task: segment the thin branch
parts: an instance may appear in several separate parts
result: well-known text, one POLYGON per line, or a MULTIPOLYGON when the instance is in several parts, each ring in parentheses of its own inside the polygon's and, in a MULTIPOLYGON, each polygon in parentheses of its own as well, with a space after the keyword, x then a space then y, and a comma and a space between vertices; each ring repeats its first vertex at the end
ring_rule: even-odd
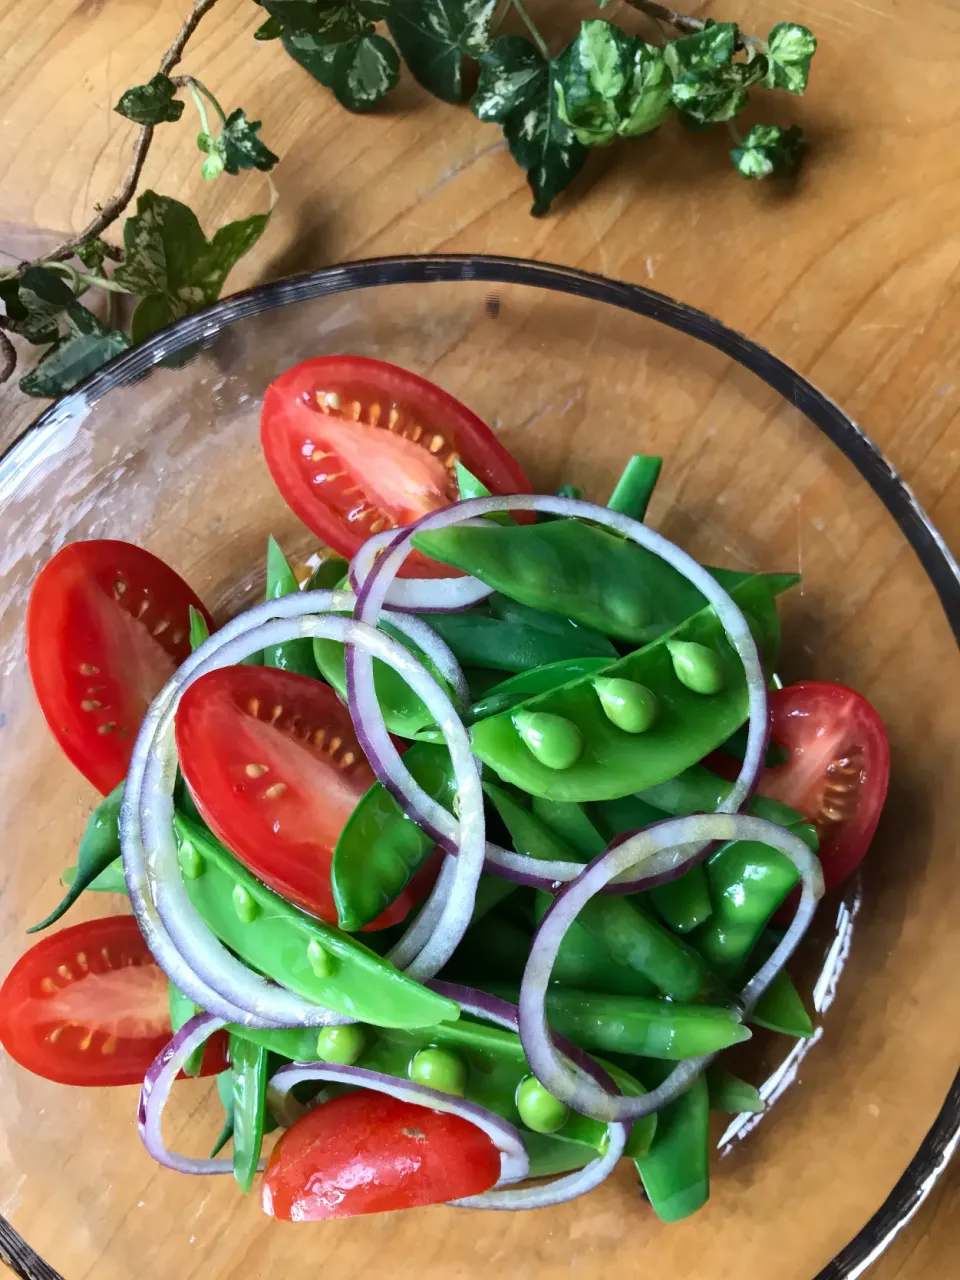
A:
POLYGON ((524 24, 542 56, 547 61, 551 60, 549 48, 521 0, 512 0, 512 7, 524 24))
MULTIPOLYGON (((684 34, 696 34, 705 29, 705 21, 695 17, 679 13, 653 0, 626 0, 627 4, 657 21, 666 23, 684 34)), ((754 52, 766 52, 767 46, 765 41, 740 31, 736 47, 750 49, 754 52)))
POLYGON ((16 368, 17 362, 17 351, 5 332, 0 328, 0 385, 9 380, 16 368))
MULTIPOLYGON (((21 267, 65 260, 73 255, 79 246, 101 235, 104 230, 117 220, 132 200, 137 188, 152 139, 154 126, 144 124, 138 133, 131 162, 118 193, 105 203, 96 215, 84 229, 33 263, 23 263, 21 267)), ((177 65, 188 41, 202 18, 218 0, 196 0, 193 7, 159 65, 159 72, 166 75, 177 65)))

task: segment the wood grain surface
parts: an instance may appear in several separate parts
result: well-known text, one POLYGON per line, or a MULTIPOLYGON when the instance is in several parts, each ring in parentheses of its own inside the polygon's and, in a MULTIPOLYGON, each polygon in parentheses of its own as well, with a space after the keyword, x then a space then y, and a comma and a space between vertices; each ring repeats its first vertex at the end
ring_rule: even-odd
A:
MULTIPOLYGON (((757 101, 755 117, 803 125, 811 146, 806 165, 795 182, 755 185, 740 180, 727 161, 724 135, 687 136, 671 124, 645 142, 597 153, 549 218, 531 219, 527 187, 495 127, 478 123, 467 110, 435 103, 406 78, 382 112, 350 117, 274 44, 251 40, 263 13, 248 0, 221 0, 190 44, 183 66, 213 88, 228 109, 242 105, 282 160, 273 175, 280 196, 270 229, 229 280, 232 289, 335 262, 385 253, 439 251, 507 253, 577 266, 655 287, 716 315, 768 346, 816 382, 861 422, 903 473, 954 549, 960 548, 960 7, 948 0, 718 0, 693 11, 738 20, 746 31, 763 32, 787 16, 812 26, 821 41, 810 89, 804 100, 757 101)), ((111 111, 124 87, 148 79, 186 11, 185 0, 1 0, 0 16, 0 261, 13 264, 78 229, 119 184, 136 128, 111 111)), ((207 229, 264 207, 269 193, 260 174, 203 183, 188 105, 183 124, 158 129, 144 183, 192 204, 207 229)), ((954 1167, 874 1270, 872 1280, 921 1280, 960 1274, 960 1166, 954 1167)), ((39 410, 10 384, 0 391, 0 446, 9 443, 39 410)), ((572 15, 595 16, 591 4, 531 2, 548 35, 570 30, 572 15)))

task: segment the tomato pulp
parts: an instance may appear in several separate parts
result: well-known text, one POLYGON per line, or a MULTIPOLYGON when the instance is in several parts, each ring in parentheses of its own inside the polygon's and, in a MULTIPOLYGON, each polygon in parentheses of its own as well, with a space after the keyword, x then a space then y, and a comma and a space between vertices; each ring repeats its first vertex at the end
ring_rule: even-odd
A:
MULTIPOLYGON (((459 460, 494 494, 531 493, 531 486, 521 468, 486 425, 463 404, 427 380, 391 364, 363 357, 331 355, 301 362, 275 380, 266 390, 261 421, 261 442, 269 470, 284 499, 306 526, 333 549, 350 560, 368 536, 408 523, 457 499, 455 463, 459 460)), ((413 552, 400 571, 403 576, 450 576, 457 572, 413 552)), ((533 520, 533 513, 517 513, 519 521, 533 520)))
POLYGON ((498 1148, 486 1134, 464 1118, 361 1089, 332 1099, 309 1111, 281 1136, 270 1157, 263 1181, 262 1204, 266 1214, 288 1221, 311 1221, 408 1208, 462 1198, 489 1190, 499 1180, 501 1164, 498 1148))
MULTIPOLYGON (((242 665, 212 671, 187 688, 176 711, 176 742, 184 778, 206 823, 246 866, 278 893, 332 925, 338 922, 330 880, 331 857, 339 835, 356 804, 377 779, 360 748, 349 714, 329 686, 308 677, 279 669, 242 665)), ((418 874, 389 908, 367 927, 376 930, 398 922, 428 893, 438 870, 433 861, 426 876, 418 874)))
POLYGON ((95 787, 106 794, 125 778, 138 728, 151 701, 189 653, 189 611, 192 604, 210 624, 210 618, 197 596, 173 570, 145 550, 123 541, 95 540, 70 544, 55 555, 39 573, 30 596, 26 622, 28 666, 41 709, 62 750, 95 787))

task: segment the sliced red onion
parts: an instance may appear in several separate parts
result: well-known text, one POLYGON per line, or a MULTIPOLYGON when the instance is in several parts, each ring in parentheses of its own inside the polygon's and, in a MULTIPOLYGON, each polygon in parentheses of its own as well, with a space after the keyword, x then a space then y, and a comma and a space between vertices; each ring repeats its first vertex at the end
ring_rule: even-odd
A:
POLYGON ((382 621, 387 621, 414 642, 430 661, 438 673, 451 686, 458 709, 465 712, 472 701, 469 687, 461 667, 449 645, 423 620, 412 614, 405 614, 385 608, 381 616, 382 621))
POLYGON ((487 1135, 500 1152, 501 1172, 497 1187, 522 1180, 529 1172, 529 1161, 520 1134, 515 1127, 492 1112, 466 1100, 413 1082, 363 1068, 318 1062, 300 1062, 282 1066, 271 1078, 270 1085, 281 1097, 301 1081, 321 1080, 376 1091, 403 1101, 460 1117, 473 1124, 487 1135))
MULTIPOLYGON (((629 1136, 629 1125, 614 1121, 608 1123, 605 1148, 600 1156, 581 1169, 540 1186, 503 1191, 497 1190, 449 1202, 458 1207, 485 1209, 524 1210, 546 1207, 572 1200, 592 1190, 607 1178, 622 1155, 629 1136)), ((516 1032, 519 1026, 517 1006, 501 999, 465 986, 434 980, 427 984, 434 990, 458 1002, 463 1012, 486 1020, 516 1032)), ((616 1096, 620 1093, 607 1073, 584 1052, 564 1037, 558 1036, 555 1041, 565 1054, 595 1081, 609 1095, 616 1096)))
MULTIPOLYGON (((662 558, 698 588, 715 611, 725 633, 743 663, 748 693, 749 730, 745 757, 737 781, 720 807, 720 812, 736 812, 754 787, 763 759, 768 731, 766 684, 757 648, 743 613, 711 574, 680 548, 640 522, 606 508, 578 500, 533 495, 469 499, 430 514, 394 533, 382 555, 371 563, 358 590, 354 618, 375 626, 401 565, 412 549, 411 540, 417 532, 446 527, 501 511, 531 509, 574 518, 588 519, 614 530, 662 558)), ((417 784, 390 743, 378 712, 365 727, 384 768, 383 782, 407 814, 450 853, 457 847, 458 837, 457 821, 417 784)), ((546 888, 574 879, 582 870, 580 863, 542 862, 490 844, 487 848, 487 869, 516 881, 546 888)), ((688 850, 662 856, 652 874, 670 873, 689 858, 688 850)), ((361 676, 365 685, 373 679, 365 671, 371 664, 366 656, 356 655, 353 662, 355 676, 361 676)), ((633 882, 627 878, 612 891, 634 892, 633 882)))
MULTIPOLYGON (((220 1019, 202 1012, 185 1023, 158 1055, 147 1072, 140 1093, 138 1109, 138 1128, 144 1144, 151 1156, 163 1166, 185 1174, 225 1174, 233 1172, 233 1159, 213 1158, 197 1159, 172 1152, 166 1147, 162 1135, 162 1116, 174 1081, 192 1052, 202 1046, 211 1035, 226 1024, 220 1019)), ((262 1170, 266 1165, 262 1159, 257 1167, 262 1170)))
POLYGON ((604 1121, 636 1119, 659 1109, 683 1091, 715 1054, 684 1060, 659 1087, 640 1097, 614 1099, 587 1074, 562 1060, 547 1024, 544 1002, 550 975, 565 934, 585 904, 620 871, 651 859, 663 849, 731 840, 757 841, 779 850, 796 866, 803 884, 799 907, 789 929, 767 962, 740 993, 745 1014, 749 1013, 765 989, 791 956, 809 924, 824 887, 820 862, 798 836, 770 821, 746 815, 717 813, 667 819, 609 848, 590 863, 576 879, 559 892, 536 930, 521 985, 519 1003, 519 1028, 524 1051, 535 1075, 552 1094, 580 1113, 604 1121))
MULTIPOLYGON (((494 590, 471 576, 444 578, 397 578, 390 586, 385 603, 394 611, 410 613, 450 613, 463 611, 488 598, 494 590)), ((390 529, 370 537, 357 552, 349 568, 349 581, 355 591, 360 591, 379 554, 402 534, 403 530, 390 529)))

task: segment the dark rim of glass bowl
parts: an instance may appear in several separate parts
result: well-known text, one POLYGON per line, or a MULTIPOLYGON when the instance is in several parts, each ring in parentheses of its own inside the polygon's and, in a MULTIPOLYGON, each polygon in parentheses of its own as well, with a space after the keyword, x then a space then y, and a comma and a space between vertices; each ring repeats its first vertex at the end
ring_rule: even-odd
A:
MULTIPOLYGON (((189 347, 208 345, 220 330, 236 321, 297 302, 376 286, 470 281, 538 287, 611 305, 663 324, 723 352, 780 393, 843 452, 893 516, 935 588, 954 633, 960 643, 960 568, 906 483, 860 426, 819 390, 772 353, 708 315, 647 288, 564 267, 494 255, 439 255, 384 258, 349 263, 267 284, 231 296, 164 329, 139 346, 117 356, 36 419, 0 459, 0 473, 17 468, 25 440, 58 426, 75 405, 94 404, 110 391, 139 380, 165 357, 189 347)), ((918 1210, 960 1142, 960 1070, 943 1105, 917 1153, 881 1207, 853 1239, 813 1280, 853 1280, 867 1269, 918 1210)), ((4 1220, 0 1217, 0 1258, 25 1280, 63 1280, 4 1220)), ((27 451, 23 466, 29 467, 31 454, 27 451)))

